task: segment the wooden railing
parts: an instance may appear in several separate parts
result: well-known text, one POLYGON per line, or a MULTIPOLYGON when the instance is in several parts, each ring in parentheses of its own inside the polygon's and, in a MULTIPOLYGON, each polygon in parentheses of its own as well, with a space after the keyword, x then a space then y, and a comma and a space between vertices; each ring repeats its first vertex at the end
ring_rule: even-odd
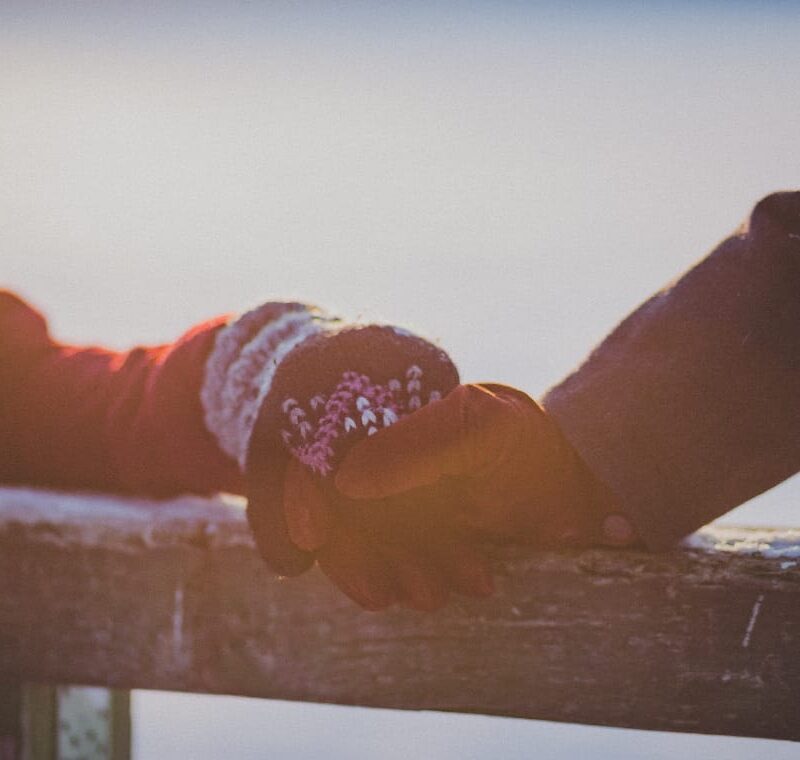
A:
POLYGON ((0 679, 9 694, 19 683, 92 684, 118 689, 150 688, 380 707, 455 711, 626 727, 800 740, 800 530, 706 528, 669 554, 602 550, 533 553, 523 550, 497 550, 498 594, 489 600, 455 599, 445 610, 429 615, 399 609, 381 613, 361 612, 315 571, 289 581, 274 580, 258 560, 239 501, 187 498, 163 503, 94 495, 0 488, 0 679))

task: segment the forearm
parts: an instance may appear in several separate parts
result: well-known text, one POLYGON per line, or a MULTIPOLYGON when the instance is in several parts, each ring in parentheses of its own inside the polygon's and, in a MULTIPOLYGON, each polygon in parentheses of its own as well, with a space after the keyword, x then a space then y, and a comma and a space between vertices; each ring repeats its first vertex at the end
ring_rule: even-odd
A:
POLYGON ((622 510, 633 519, 642 538, 653 548, 664 548, 709 521, 800 471, 800 192, 771 195, 756 206, 747 225, 726 240, 677 281, 666 286, 629 316, 596 348, 580 368, 548 392, 542 403, 597 477, 609 485, 622 510))
MULTIPOLYGON (((254 425, 266 404, 271 421, 261 428, 277 446, 267 458, 281 459, 290 447, 300 459, 325 470, 339 443, 315 439, 324 432, 334 437, 353 431, 332 427, 333 406, 321 431, 311 421, 325 410, 315 404, 350 372, 355 377, 348 387, 341 386, 342 414, 347 410, 357 428, 373 416, 353 407, 362 392, 370 397, 366 373, 378 377, 383 370, 403 360, 403 372, 430 355, 444 365, 448 382, 457 382, 446 354, 392 327, 351 326, 303 303, 268 302, 238 317, 221 316, 197 326, 173 343, 121 352, 65 345, 51 340, 41 315, 12 294, 0 292, 0 481, 77 488, 94 488, 164 496, 182 492, 245 491, 244 477, 254 425), (316 408, 302 411, 297 399, 316 408), (298 406, 290 414, 285 402, 298 406)), ((419 379, 407 382, 423 387, 419 379)))
POLYGON ((206 428, 199 393, 205 374, 205 362, 224 317, 199 326, 171 345, 137 348, 125 353, 60 344, 50 339, 39 314, 8 293, 0 302, 0 349, 3 355, 0 449, 0 479, 5 482, 77 488, 88 488, 167 495, 185 491, 241 490, 237 465, 221 451, 206 428))

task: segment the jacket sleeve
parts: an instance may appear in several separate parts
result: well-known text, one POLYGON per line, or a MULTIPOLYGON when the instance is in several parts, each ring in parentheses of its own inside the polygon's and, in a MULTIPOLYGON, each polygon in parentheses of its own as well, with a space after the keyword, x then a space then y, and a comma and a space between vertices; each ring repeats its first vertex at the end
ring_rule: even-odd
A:
POLYGON ((595 474, 607 483, 649 547, 662 550, 704 524, 800 471, 800 191, 769 195, 757 204, 747 222, 688 272, 643 303, 596 348, 582 366, 546 394, 543 404, 595 474))
MULTIPOLYGON (((457 382, 457 372, 443 351, 401 329, 388 326, 351 325, 308 304, 293 302, 267 302, 238 316, 224 315, 196 326, 173 343, 121 352, 67 345, 51 339, 42 316, 11 292, 0 291, 0 482, 110 490, 164 496, 185 492, 244 492, 246 466, 254 427, 265 405, 274 411, 269 428, 270 436, 300 457, 313 442, 304 440, 313 432, 310 417, 300 425, 301 408, 291 409, 309 388, 308 399, 319 401, 319 390, 342 380, 344 370, 384 369, 405 357, 410 365, 427 358, 434 369, 431 379, 449 387, 457 382)), ((363 402, 353 388, 344 395, 363 402)), ((409 387, 422 382, 411 377, 409 387)))
POLYGON ((51 340, 43 317, 14 294, 0 290, 0 482, 74 488, 89 488, 166 496, 185 491, 205 493, 223 490, 238 492, 242 490, 239 468, 220 448, 206 427, 199 393, 205 377, 207 358, 214 345, 216 334, 228 319, 223 316, 195 327, 174 343, 150 347, 141 347, 122 353, 96 347, 86 348, 67 345, 51 340))

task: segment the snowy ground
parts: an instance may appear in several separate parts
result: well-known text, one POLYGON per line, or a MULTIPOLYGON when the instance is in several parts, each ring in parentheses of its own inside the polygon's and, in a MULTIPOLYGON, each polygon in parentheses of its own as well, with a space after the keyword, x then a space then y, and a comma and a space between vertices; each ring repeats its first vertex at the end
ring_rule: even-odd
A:
MULTIPOLYGON (((302 298, 348 315, 407 324, 439 340, 452 352, 468 380, 498 379, 538 394, 567 371, 626 311, 697 258, 737 223, 761 194, 800 182, 799 17, 789 3, 611 3, 253 4, 79 4, 67 13, 31 1, 8 0, 0 8, 0 219, 1 277, 47 309, 59 337, 121 345, 172 338, 196 320, 272 298, 302 298)), ((698 758, 797 757, 797 748, 786 744, 657 734, 504 720, 140 693, 135 696, 136 759, 237 757, 425 758, 657 758, 689 753, 698 758)), ((797 478, 732 514, 729 522, 798 524, 800 482, 797 478)))

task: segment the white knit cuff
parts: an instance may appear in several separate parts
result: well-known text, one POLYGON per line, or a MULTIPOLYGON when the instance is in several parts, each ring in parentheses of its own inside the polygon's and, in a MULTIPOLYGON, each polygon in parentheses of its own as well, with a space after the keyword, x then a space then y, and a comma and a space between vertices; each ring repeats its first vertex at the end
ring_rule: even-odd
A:
POLYGON ((215 344, 207 360, 201 399, 206 427, 215 437, 221 449, 244 469, 251 435, 261 406, 271 387, 273 379, 281 363, 292 350, 311 336, 341 328, 341 322, 328 316, 316 309, 300 304, 280 304, 270 303, 246 313, 220 330, 216 337, 215 344))

